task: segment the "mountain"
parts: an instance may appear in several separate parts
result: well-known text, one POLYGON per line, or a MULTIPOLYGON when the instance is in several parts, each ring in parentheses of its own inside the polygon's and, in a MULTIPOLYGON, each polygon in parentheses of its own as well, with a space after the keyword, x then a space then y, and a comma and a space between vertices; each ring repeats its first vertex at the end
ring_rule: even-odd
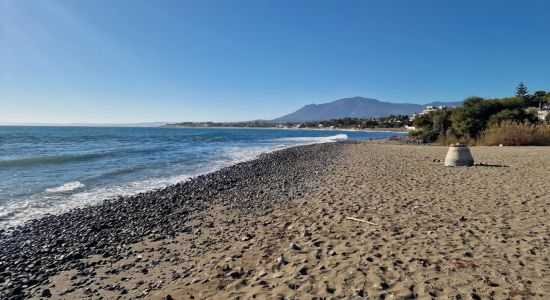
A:
POLYGON ((295 122, 318 121, 343 118, 348 117, 359 118, 382 117, 392 114, 396 115, 398 114, 411 115, 414 113, 420 112, 430 105, 435 106, 460 106, 462 102, 434 102, 423 105, 419 104, 385 102, 375 99, 359 97, 354 97, 336 100, 330 103, 318 104, 313 104, 307 105, 292 113, 273 120, 275 122, 295 122))

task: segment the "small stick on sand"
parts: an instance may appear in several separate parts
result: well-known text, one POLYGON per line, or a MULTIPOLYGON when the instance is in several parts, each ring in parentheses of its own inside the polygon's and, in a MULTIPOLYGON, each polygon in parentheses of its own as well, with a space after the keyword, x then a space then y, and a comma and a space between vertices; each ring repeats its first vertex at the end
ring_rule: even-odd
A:
POLYGON ((346 217, 346 219, 352 220, 365 223, 372 225, 376 225, 374 226, 378 225, 378 224, 365 220, 352 217, 346 217))

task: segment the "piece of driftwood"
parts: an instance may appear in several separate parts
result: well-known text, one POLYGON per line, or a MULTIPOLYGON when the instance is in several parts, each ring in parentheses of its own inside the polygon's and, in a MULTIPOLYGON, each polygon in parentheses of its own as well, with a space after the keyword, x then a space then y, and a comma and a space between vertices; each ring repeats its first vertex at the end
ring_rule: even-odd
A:
POLYGON ((374 226, 378 225, 378 224, 365 220, 352 217, 346 217, 346 219, 352 220, 365 223, 372 225, 376 225, 374 226))

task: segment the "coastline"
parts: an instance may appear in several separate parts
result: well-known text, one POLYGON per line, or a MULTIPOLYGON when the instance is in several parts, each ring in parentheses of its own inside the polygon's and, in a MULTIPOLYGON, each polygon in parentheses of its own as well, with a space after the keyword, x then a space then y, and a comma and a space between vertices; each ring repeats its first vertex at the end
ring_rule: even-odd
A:
POLYGON ((308 189, 307 178, 321 174, 338 156, 332 154, 345 143, 323 143, 289 147, 262 154, 258 158, 238 163, 213 172, 198 176, 190 180, 163 188, 131 196, 108 199, 96 205, 73 209, 60 215, 52 215, 29 221, 10 230, 0 229, 0 247, 2 251, 0 258, 0 298, 15 299, 30 295, 39 296, 31 290, 47 283, 51 277, 63 271, 79 268, 83 259, 96 255, 102 257, 102 264, 112 264, 123 259, 122 253, 132 244, 148 239, 157 241, 173 238, 178 234, 188 233, 191 229, 188 225, 189 217, 197 212, 206 210, 214 204, 235 207, 253 213, 290 200, 303 194, 308 189), (309 174, 302 174, 307 169, 309 174))
POLYGON ((49 214, 59 214, 73 208, 96 204, 106 199, 120 195, 126 196, 163 187, 243 161, 256 158, 259 154, 290 146, 331 141, 373 138, 398 135, 394 133, 308 131, 304 130, 285 131, 281 130, 201 129, 104 128, 51 128, 33 127, 26 129, 4 129, 3 133, 7 133, 6 148, 0 160, 0 172, 8 176, 0 184, 0 229, 21 224, 25 221, 49 214), (11 151, 18 151, 18 142, 15 137, 12 144, 9 137, 26 136, 27 140, 39 139, 45 142, 46 147, 36 147, 30 142, 24 152, 10 157, 11 151), (49 144, 47 140, 54 139, 60 135, 66 135, 62 145, 49 144), (89 147, 75 141, 77 131, 81 133, 89 147), (18 172, 25 172, 26 176, 10 176, 18 172), (94 135, 101 136, 100 142, 92 140, 94 135))
POLYGON ((387 132, 404 133, 408 132, 406 128, 400 127, 402 128, 366 128, 360 129, 340 128, 336 128, 332 129, 328 128, 295 128, 291 127, 287 128, 273 127, 232 127, 228 126, 220 127, 212 126, 214 127, 199 127, 177 126, 172 126, 164 125, 157 128, 201 128, 224 129, 261 129, 284 130, 302 130, 325 131, 346 131, 369 132, 387 132))
POLYGON ((56 299, 84 298, 115 298, 180 299, 310 297, 431 298, 543 298, 550 295, 550 268, 546 258, 550 256, 550 218, 546 212, 550 193, 545 187, 545 180, 550 174, 550 147, 471 147, 476 160, 487 165, 468 168, 445 168, 439 160, 443 159, 447 148, 438 146, 397 145, 376 141, 343 142, 291 147, 165 189, 107 202, 99 208, 85 208, 63 217, 51 216, 48 222, 40 221, 18 233, 23 236, 9 244, 1 232, 0 245, 7 250, 0 258, 1 296, 14 291, 13 283, 29 296, 38 297, 47 291, 56 299), (6 269, 18 272, 13 276, 5 276, 6 269), (39 283, 29 284, 35 277, 42 278, 39 283), (8 279, 12 286, 6 289, 8 279))

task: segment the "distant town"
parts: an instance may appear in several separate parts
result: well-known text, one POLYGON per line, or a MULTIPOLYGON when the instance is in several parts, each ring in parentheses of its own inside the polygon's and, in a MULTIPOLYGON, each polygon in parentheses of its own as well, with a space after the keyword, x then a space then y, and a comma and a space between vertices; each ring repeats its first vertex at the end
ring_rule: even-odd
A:
POLYGON ((456 108, 453 106, 434 106, 428 105, 423 111, 410 115, 390 115, 385 117, 371 118, 351 118, 351 117, 319 121, 293 122, 278 122, 265 120, 261 120, 237 122, 183 122, 167 124, 162 127, 182 127, 197 128, 220 127, 257 128, 265 128, 298 129, 302 128, 315 129, 348 129, 352 130, 369 129, 391 129, 414 130, 413 122, 415 118, 439 110, 456 108))
POLYGON ((346 118, 321 121, 295 122, 277 122, 260 120, 243 122, 184 122, 167 124, 162 127, 188 127, 193 128, 216 127, 260 128, 302 129, 353 129, 357 130, 362 129, 374 129, 378 128, 391 129, 405 129, 412 124, 411 117, 407 115, 390 115, 390 116, 379 118, 346 118))

